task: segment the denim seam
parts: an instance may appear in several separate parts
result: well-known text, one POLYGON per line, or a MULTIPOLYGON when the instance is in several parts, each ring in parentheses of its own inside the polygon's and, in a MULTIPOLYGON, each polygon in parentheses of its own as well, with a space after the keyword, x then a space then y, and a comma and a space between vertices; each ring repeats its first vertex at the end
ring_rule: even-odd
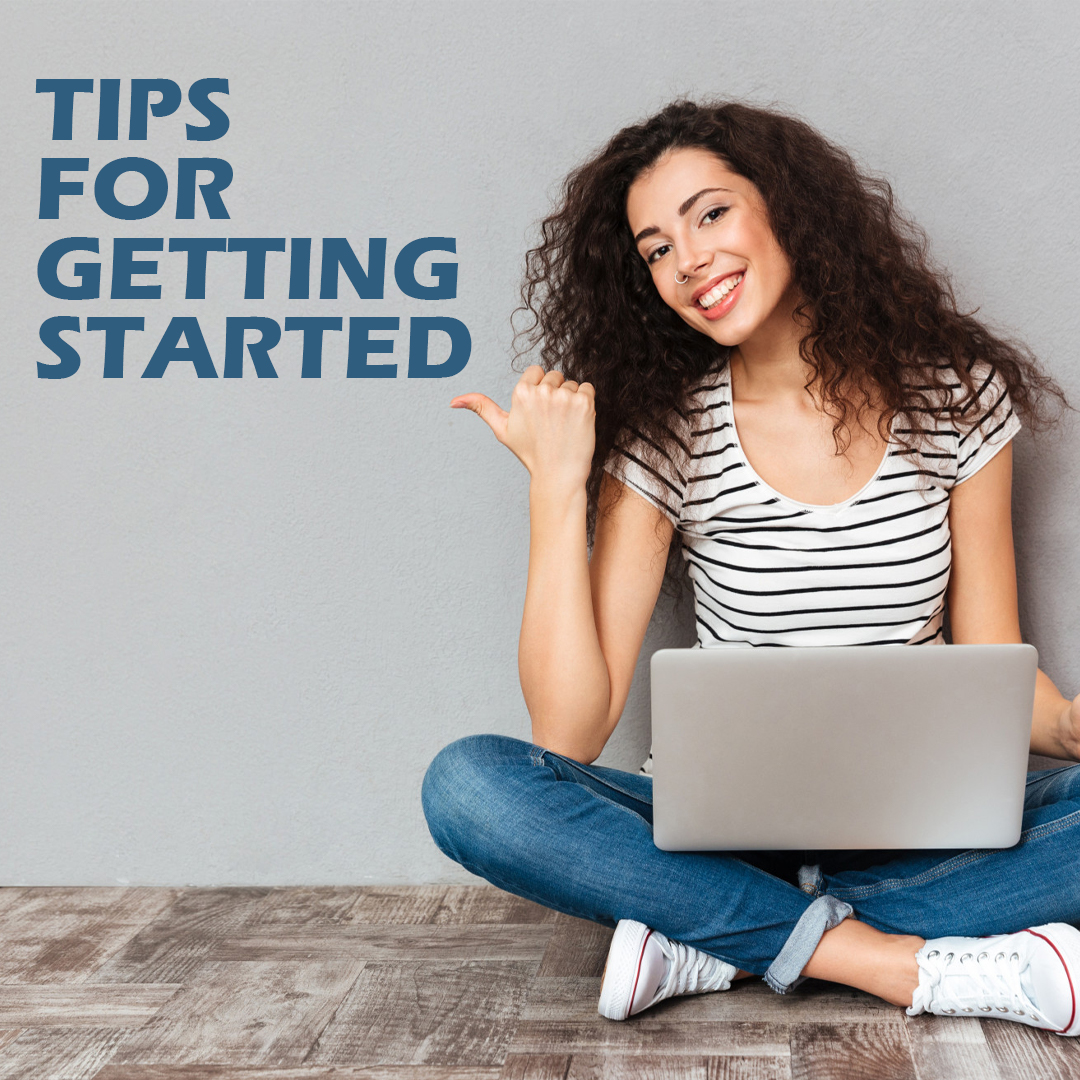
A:
MULTIPOLYGON (((649 823, 641 814, 634 810, 598 791, 586 785, 580 785, 593 795, 609 805, 629 814, 641 822, 649 823)), ((549 769, 552 767, 542 760, 537 760, 533 762, 549 769)), ((551 752, 540 749, 540 755, 551 752)), ((605 786, 618 790, 614 785, 606 784, 605 786)), ((637 797, 629 792, 623 792, 630 797, 637 797)))
POLYGON ((591 772, 582 764, 564 756, 539 747, 539 759, 536 764, 545 764, 542 760, 544 754, 551 754, 567 764, 572 768, 587 775, 593 780, 614 791, 640 801, 640 795, 633 790, 629 790, 591 772))
POLYGON ((870 885, 828 889, 833 896, 851 901, 863 900, 887 892, 910 887, 918 887, 971 865, 1002 850, 1013 850, 1030 842, 1055 834, 1080 823, 1080 811, 1076 811, 1062 818, 1036 826, 1022 833, 1020 839, 1012 849, 980 849, 964 853, 910 878, 889 878, 870 885))
POLYGON ((1043 781, 1075 767, 1074 763, 1046 770, 1032 783, 1039 783, 1043 781))
MULTIPOLYGON (((1028 809, 1028 798, 1034 793, 1039 793, 1052 785, 1061 774, 1075 768, 1075 765, 1068 765, 1043 772, 1036 780, 1029 780, 1025 787, 1024 810, 1028 809)), ((1032 809, 1046 804, 1038 801, 1032 809)))

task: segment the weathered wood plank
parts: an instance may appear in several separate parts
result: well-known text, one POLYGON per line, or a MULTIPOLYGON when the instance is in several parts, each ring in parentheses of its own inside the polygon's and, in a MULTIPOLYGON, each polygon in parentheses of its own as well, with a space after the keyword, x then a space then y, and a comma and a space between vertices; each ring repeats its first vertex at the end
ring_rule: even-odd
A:
POLYGON ((11 905, 17 902, 26 891, 28 887, 16 886, 2 886, 0 889, 0 920, 2 920, 4 911, 11 905))
MULTIPOLYGON (((903 1026, 903 1010, 861 991, 826 983, 808 983, 789 995, 778 995, 759 980, 740 980, 728 991, 674 998, 659 1004, 640 1016, 690 1022, 702 1020, 771 1022, 787 1024, 821 1022, 869 1022, 903 1026)), ((596 1019, 601 980, 580 977, 550 978, 538 976, 532 983, 522 1019, 582 1021, 596 1019)))
POLYGON ((175 899, 177 889, 104 888, 22 888, 13 891, 0 908, 0 983, 76 983, 89 978, 93 972, 175 899))
POLYGON ((790 1056, 764 1057, 731 1057, 716 1057, 708 1059, 708 1080, 791 1080, 790 1056))
POLYGON ((346 923, 364 890, 358 886, 291 886, 271 888, 261 902, 250 908, 241 925, 247 930, 283 931, 346 923))
POLYGON ((904 1010, 877 997, 854 988, 828 982, 809 980, 791 993, 779 996, 761 979, 753 977, 737 981, 729 991, 686 1000, 705 1002, 709 999, 718 1000, 724 1009, 724 1016, 741 1016, 743 1010, 757 1019, 796 1024, 817 1023, 865 1023, 902 1027, 905 1019, 904 1010))
POLYGON ((624 1022, 613 1022, 597 1015, 591 1020, 521 1020, 510 1047, 511 1052, 521 1054, 568 1053, 574 1055, 603 1052, 618 1055, 641 1054, 783 1056, 788 1053, 789 1030, 787 1025, 739 1021, 729 1022, 704 1020, 686 1021, 673 1015, 658 1019, 651 1010, 624 1022))
POLYGON ((540 976, 573 976, 600 977, 603 972, 614 929, 593 922, 575 918, 559 913, 555 919, 552 936, 539 971, 540 976))
POLYGON ((268 888, 183 889, 171 904, 94 972, 93 982, 181 983, 204 962, 219 936, 239 929, 272 891, 268 888))
POLYGON ((792 1072, 792 1061, 790 1054, 782 1057, 708 1057, 708 1080, 791 1080, 792 1072))
POLYGON ((539 966, 552 931, 549 925, 490 925, 475 926, 425 926, 328 925, 316 931, 305 930, 283 935, 276 933, 242 933, 223 936, 212 944, 211 954, 215 959, 231 961, 258 960, 299 960, 311 958, 348 956, 371 961, 404 962, 419 960, 451 960, 530 961, 539 966))
POLYGON ((4 1047, 0 1055, 0 1074, 6 1080, 53 1080, 88 1080, 96 1075, 131 1032, 124 1028, 51 1027, 39 1028, 25 1028, 16 1039, 4 1047))
POLYGON ((491 886, 449 886, 446 891, 432 920, 433 924, 440 926, 490 924, 553 924, 559 914, 551 909, 491 886))
POLYGON ((566 1080, 572 1059, 569 1055, 555 1054, 508 1054, 504 1062, 499 1080, 566 1080))
POLYGON ((88 984, 0 985, 0 1024, 40 1027, 50 1026, 137 1027, 148 1021, 178 989, 179 985, 88 984))
POLYGON ((1067 1038, 1012 1022, 991 1020, 979 1022, 984 1039, 1002 1080, 1031 1080, 1036 1077, 1040 1080, 1080 1080, 1080 1046, 1075 1038, 1067 1038))
POLYGON ((525 995, 526 988, 536 963, 462 961, 455 963, 369 963, 306 1058, 304 1064, 387 1064, 494 1065, 503 1063, 525 995))
POLYGON ((457 886, 409 886, 367 887, 362 890, 347 918, 349 922, 372 924, 407 925, 431 924, 437 925, 522 924, 546 924, 555 922, 557 912, 486 884, 457 886))
POLYGON ((688 1055, 597 1055, 593 1054, 557 1055, 514 1055, 507 1057, 499 1080, 789 1080, 788 1057, 700 1057, 688 1055))
POLYGON ((557 1055, 508 1055, 499 1080, 790 1080, 789 1057, 701 1057, 690 1055, 599 1055, 593 1054, 557 1055))
POLYGON ((790 1041, 790 1067, 793 1080, 927 1080, 936 1074, 917 1074, 903 1025, 866 1023, 839 1024, 818 1023, 792 1027, 790 1041))
POLYGON ((500 1080, 500 1067, 402 1065, 362 1067, 332 1066, 322 1067, 274 1068, 195 1064, 177 1065, 160 1064, 126 1065, 108 1064, 95 1074, 92 1080, 500 1080))
POLYGON ((945 1080, 998 1080, 1000 1074, 984 1038, 983 1022, 972 1017, 941 1017, 924 1014, 917 1017, 905 1017, 907 1033, 914 1062, 922 1080, 929 1078, 945 1080))
POLYGON ((346 956, 334 959, 314 958, 298 965, 269 962, 229 963, 207 960, 185 980, 185 985, 119 1049, 114 1059, 116 1064, 187 1063, 277 1066, 299 1066, 364 967, 363 962, 346 956))
POLYGON ((21 1034, 22 1028, 8 1029, 0 1030, 0 1049, 16 1039, 21 1034))
POLYGON ((443 897, 449 887, 445 885, 430 885, 426 886, 386 886, 361 888, 359 896, 345 921, 361 924, 397 925, 424 925, 432 922, 441 905, 443 897))
POLYGON ((708 1080, 708 1063, 706 1057, 641 1055, 631 1056, 605 1055, 573 1055, 565 1080, 708 1080))

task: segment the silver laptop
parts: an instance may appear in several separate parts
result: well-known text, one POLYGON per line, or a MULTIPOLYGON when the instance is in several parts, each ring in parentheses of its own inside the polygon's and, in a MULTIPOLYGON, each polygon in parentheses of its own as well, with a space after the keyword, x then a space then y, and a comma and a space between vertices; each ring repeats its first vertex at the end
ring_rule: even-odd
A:
POLYGON ((903 848, 1001 848, 1019 840, 1038 656, 1034 646, 992 645, 663 649, 651 656, 654 843, 665 850, 874 849, 903 848))

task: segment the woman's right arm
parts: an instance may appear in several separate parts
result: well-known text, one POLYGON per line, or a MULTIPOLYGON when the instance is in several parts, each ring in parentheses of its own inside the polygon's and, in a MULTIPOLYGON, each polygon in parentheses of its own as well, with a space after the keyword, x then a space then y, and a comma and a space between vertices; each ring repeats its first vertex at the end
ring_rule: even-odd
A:
POLYGON ((657 508, 633 492, 616 499, 618 482, 606 474, 602 481, 592 559, 588 559, 585 528, 586 484, 594 446, 594 413, 591 385, 564 382, 560 373, 530 367, 515 388, 510 414, 479 393, 463 395, 454 401, 477 412, 530 470, 530 549, 528 580, 519 647, 519 674, 536 744, 587 764, 599 755, 619 720, 627 699, 637 659, 662 582, 673 525, 657 508))

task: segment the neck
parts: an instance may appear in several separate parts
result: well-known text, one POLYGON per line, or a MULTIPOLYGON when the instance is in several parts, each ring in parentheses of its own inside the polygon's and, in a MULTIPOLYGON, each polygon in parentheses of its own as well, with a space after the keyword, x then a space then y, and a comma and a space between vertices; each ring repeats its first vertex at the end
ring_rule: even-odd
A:
POLYGON ((773 315, 756 330, 752 337, 733 348, 730 359, 733 393, 745 399, 775 399, 783 397, 801 397, 806 394, 806 385, 813 373, 813 368, 802 359, 798 348, 804 332, 794 317, 795 299, 791 298, 788 302, 779 305, 773 315))

